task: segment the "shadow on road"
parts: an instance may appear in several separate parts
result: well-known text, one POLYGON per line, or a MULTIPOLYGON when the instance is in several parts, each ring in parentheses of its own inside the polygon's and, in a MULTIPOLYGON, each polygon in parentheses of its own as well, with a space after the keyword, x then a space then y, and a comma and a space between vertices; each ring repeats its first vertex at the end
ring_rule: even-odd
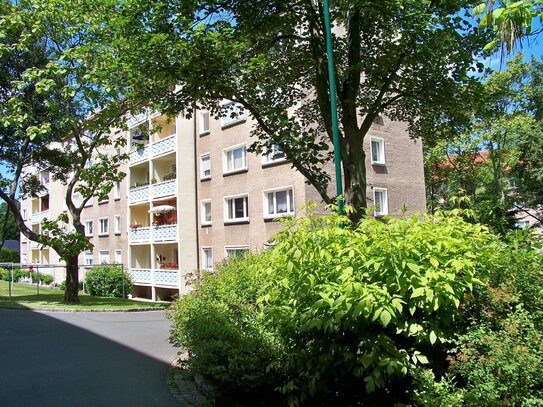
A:
MULTIPOLYGON (((176 353, 164 343, 156 343, 158 357, 152 357, 153 337, 157 321, 145 322, 151 317, 122 313, 106 313, 98 313, 52 314, 22 310, 12 310, 0 309, 0 407, 72 406, 174 406, 178 404, 170 393, 166 381, 168 358, 176 353), (98 334, 101 328, 105 331, 104 335, 98 334)), ((162 329, 167 322, 158 322, 163 332, 158 336, 165 342, 167 338, 167 329, 162 329)), ((163 316, 155 312, 158 319, 163 316)))

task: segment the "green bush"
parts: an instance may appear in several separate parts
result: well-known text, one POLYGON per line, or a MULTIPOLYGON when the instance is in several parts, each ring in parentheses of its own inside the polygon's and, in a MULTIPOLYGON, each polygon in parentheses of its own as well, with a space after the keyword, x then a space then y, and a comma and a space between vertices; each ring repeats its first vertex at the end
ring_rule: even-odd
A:
POLYGON ((192 373, 202 376, 208 383, 216 387, 222 396, 228 397, 235 393, 238 398, 246 399, 251 406, 257 404, 256 399, 274 400, 273 389, 283 382, 283 373, 279 363, 283 350, 280 340, 265 328, 263 311, 257 304, 257 298, 263 293, 262 289, 269 276, 266 271, 273 259, 272 253, 268 252, 257 255, 249 255, 232 258, 219 267, 215 273, 207 273, 193 292, 174 303, 169 316, 172 321, 171 341, 177 346, 188 351, 189 357, 186 363, 192 373))
POLYGON ((15 250, 1 249, 0 250, 0 263, 19 263, 19 252, 15 250))
POLYGON ((46 284, 47 285, 51 284, 54 280, 54 279, 53 275, 36 272, 28 273, 26 274, 30 274, 32 278, 32 282, 35 283, 39 280, 42 284, 46 284))
MULTIPOLYGON (((13 271, 13 280, 14 282, 18 282, 22 277, 28 277, 30 273, 26 272, 25 272, 18 268, 14 268, 13 271)), ((10 281, 11 279, 10 270, 4 269, 0 269, 0 271, 1 279, 5 281, 10 281)))
MULTIPOLYGON (((123 272, 121 268, 117 266, 96 266, 85 275, 85 292, 94 296, 100 296, 121 298, 123 293, 123 272)), ((125 272, 124 274, 125 290, 125 297, 132 292, 132 282, 129 274, 125 272)))
POLYGON ((273 264, 273 277, 266 288, 265 303, 270 325, 276 328, 288 346, 285 359, 291 378, 281 389, 290 396, 291 403, 325 404, 362 402, 389 405, 400 402, 408 402, 411 383, 408 372, 430 363, 437 369, 442 369, 445 362, 445 343, 453 338, 460 305, 475 286, 483 284, 480 279, 496 257, 495 249, 500 243, 485 227, 466 223, 455 210, 451 215, 438 214, 380 221, 365 218, 357 227, 350 227, 346 219, 336 216, 290 220, 285 231, 278 235, 273 264))

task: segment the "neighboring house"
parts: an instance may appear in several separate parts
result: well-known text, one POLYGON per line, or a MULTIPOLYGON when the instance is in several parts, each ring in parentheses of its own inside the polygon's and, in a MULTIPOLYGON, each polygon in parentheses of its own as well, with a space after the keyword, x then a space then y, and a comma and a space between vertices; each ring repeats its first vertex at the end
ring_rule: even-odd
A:
MULTIPOLYGON (((134 296, 167 301, 191 290, 191 280, 197 270, 211 270, 225 258, 249 250, 260 250, 282 226, 275 219, 286 216, 302 216, 306 200, 321 201, 320 196, 290 164, 278 147, 261 156, 246 151, 250 143, 251 119, 241 114, 237 118, 225 117, 216 121, 205 111, 197 111, 191 119, 179 117, 171 121, 158 114, 143 114, 129 119, 126 135, 130 158, 126 168, 127 176, 120 187, 120 198, 116 188, 107 202, 95 202, 83 211, 82 219, 95 247, 93 252, 82 254, 81 265, 107 261, 122 263, 130 271, 134 284, 134 296), (147 138, 147 129, 158 129, 147 138)), ((396 215, 405 207, 411 212, 425 210, 426 205, 421 142, 410 139, 404 124, 382 118, 373 127, 365 140, 368 204, 375 207, 375 216, 396 215)), ((39 228, 39 217, 48 211, 57 215, 63 208, 53 209, 54 199, 48 199, 61 191, 51 188, 46 197, 21 202, 33 227, 39 228)), ((26 251, 29 262, 53 261, 47 248, 36 247, 26 251)), ((334 167, 331 163, 327 169, 334 179, 334 167)))

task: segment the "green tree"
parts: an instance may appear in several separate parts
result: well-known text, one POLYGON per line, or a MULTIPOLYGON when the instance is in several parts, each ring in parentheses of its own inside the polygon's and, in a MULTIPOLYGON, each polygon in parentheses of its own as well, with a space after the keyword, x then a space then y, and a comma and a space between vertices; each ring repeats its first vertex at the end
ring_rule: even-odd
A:
MULTIPOLYGON (((194 107, 208 108, 215 115, 225 114, 236 115, 236 110, 218 103, 223 97, 240 104, 255 120, 253 151, 262 152, 276 144, 284 151, 294 167, 315 187, 327 204, 336 198, 328 189, 330 176, 323 166, 333 159, 329 149, 332 137, 327 64, 322 3, 310 1, 293 2, 280 0, 265 3, 248 1, 155 1, 148 2, 124 2, 121 16, 112 20, 125 40, 122 44, 124 55, 133 62, 135 69, 152 69, 152 80, 141 88, 155 93, 157 102, 171 112, 185 111, 189 115, 194 107), (177 85, 175 93, 164 92, 177 85)), ((333 39, 336 67, 345 201, 358 210, 352 215, 355 220, 362 216, 367 205, 365 154, 361 145, 372 124, 381 114, 408 123, 411 136, 441 137, 461 127, 464 119, 463 110, 472 98, 478 80, 469 75, 482 47, 488 40, 479 35, 461 10, 474 3, 467 1, 432 1, 395 0, 381 2, 377 8, 372 1, 336 1, 331 11, 335 34, 333 39)))
POLYGON ((522 54, 518 54, 508 65, 507 70, 491 74, 485 82, 480 104, 473 112, 472 124, 467 133, 452 140, 441 142, 427 150, 425 160, 430 207, 456 205, 450 197, 464 195, 468 196, 480 222, 491 225, 495 231, 503 233, 514 226, 514 213, 521 212, 541 222, 541 218, 534 210, 543 200, 541 184, 542 175, 543 123, 540 118, 542 86, 541 62, 534 60, 530 63, 522 62, 522 54))
POLYGON ((0 225, 0 248, 1 244, 4 240, 19 240, 20 236, 19 228, 11 211, 8 211, 8 206, 4 203, 0 203, 0 219, 4 221, 1 227, 0 225))
POLYGON ((0 161, 8 168, 8 174, 1 179, 0 197, 15 216, 16 221, 25 237, 52 247, 67 264, 65 302, 78 303, 78 255, 84 250, 91 248, 80 219, 82 208, 93 196, 104 199, 115 183, 121 180, 124 175, 117 170, 125 155, 106 154, 106 149, 123 145, 124 139, 110 139, 110 130, 131 107, 126 92, 121 79, 127 77, 101 41, 107 28, 107 15, 115 8, 113 3, 97 1, 29 0, 12 4, 6 1, 1 2, 0 37, 1 79, 0 102, 3 115, 0 121, 0 161), (37 196, 44 188, 33 172, 48 170, 53 180, 60 181, 66 185, 65 203, 68 211, 55 219, 44 220, 40 234, 26 226, 17 206, 19 190, 22 196, 37 196), (75 194, 80 194, 81 200, 74 199, 75 194))
POLYGON ((472 13, 474 17, 479 18, 479 26, 483 29, 489 29, 492 33, 492 39, 484 48, 490 51, 499 50, 503 59, 506 54, 511 54, 517 45, 521 46, 526 37, 533 36, 541 33, 543 29, 533 29, 533 25, 537 18, 543 19, 543 2, 539 0, 489 0, 479 4, 473 8, 472 13))

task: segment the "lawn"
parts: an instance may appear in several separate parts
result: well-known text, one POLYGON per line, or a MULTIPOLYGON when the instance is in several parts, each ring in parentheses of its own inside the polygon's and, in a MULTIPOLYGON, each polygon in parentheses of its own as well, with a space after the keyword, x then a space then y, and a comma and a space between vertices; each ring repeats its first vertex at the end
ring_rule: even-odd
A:
POLYGON ((32 285, 19 283, 15 283, 12 292, 12 299, 9 298, 9 289, 8 282, 4 281, 0 281, 0 307, 5 308, 30 309, 67 309, 75 311, 106 310, 125 310, 138 308, 161 309, 169 304, 159 303, 144 302, 125 299, 92 296, 80 292, 79 296, 81 303, 76 305, 66 304, 63 301, 64 292, 59 289, 53 289, 42 287, 39 288, 39 296, 37 293, 36 285, 32 285))

